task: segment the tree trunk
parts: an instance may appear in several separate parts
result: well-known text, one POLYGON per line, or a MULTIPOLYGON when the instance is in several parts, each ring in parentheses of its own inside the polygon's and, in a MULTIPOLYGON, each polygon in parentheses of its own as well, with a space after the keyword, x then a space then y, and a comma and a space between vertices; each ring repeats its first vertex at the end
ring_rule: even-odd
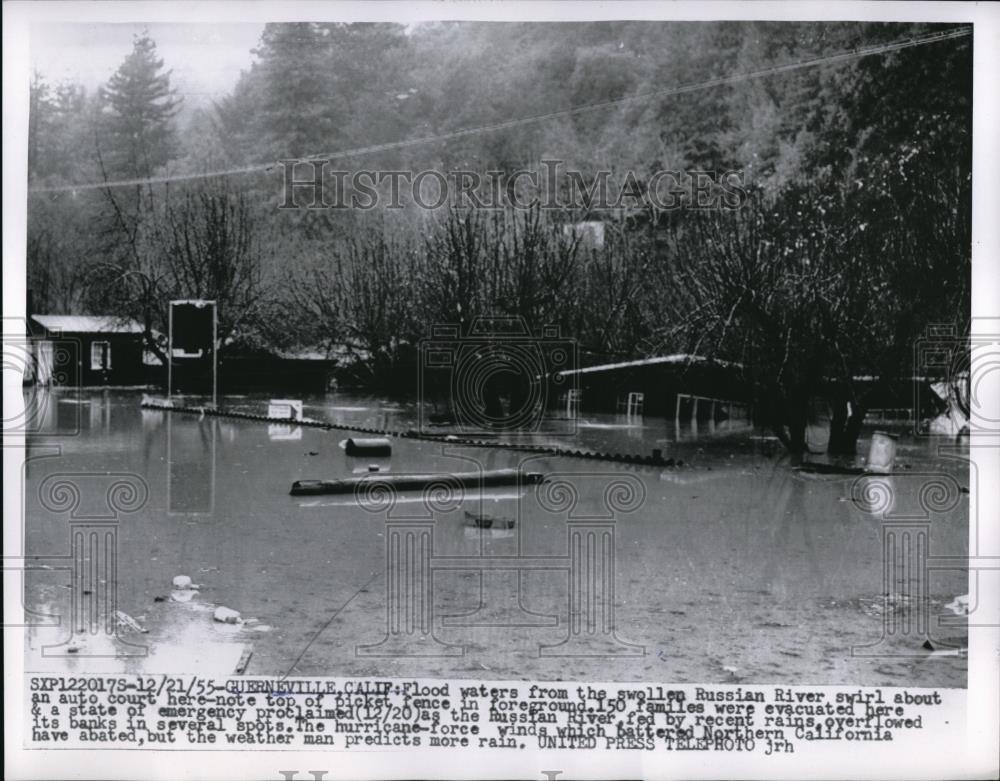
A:
POLYGON ((800 400, 790 400, 782 407, 773 407, 772 429, 789 453, 793 465, 798 465, 802 463, 806 450, 807 402, 800 400))
POLYGON ((838 399, 833 404, 833 412, 829 442, 827 450, 828 454, 843 455, 851 455, 855 454, 865 415, 865 409, 857 404, 849 404, 845 399, 838 399))

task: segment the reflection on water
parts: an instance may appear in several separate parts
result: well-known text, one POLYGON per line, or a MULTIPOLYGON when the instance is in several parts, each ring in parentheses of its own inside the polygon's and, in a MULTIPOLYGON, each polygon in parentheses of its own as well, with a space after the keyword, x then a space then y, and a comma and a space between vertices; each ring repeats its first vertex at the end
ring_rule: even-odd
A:
POLYGON ((172 514, 212 514, 215 506, 218 419, 213 417, 198 418, 182 415, 164 415, 166 431, 166 459, 168 472, 167 489, 167 511, 172 514))
MULTIPOLYGON (((347 456, 339 445, 345 433, 298 426, 295 438, 258 422, 141 410, 137 393, 47 393, 45 434, 61 445, 62 455, 27 463, 26 552, 53 567, 27 573, 24 604, 39 615, 69 616, 68 511, 44 507, 37 493, 45 478, 56 473, 133 473, 149 488, 145 505, 117 519, 117 565, 103 586, 117 587, 117 607, 141 627, 77 635, 69 625, 30 627, 28 669, 231 673, 251 649, 250 674, 436 675, 458 677, 610 678, 620 680, 730 680, 732 667, 747 681, 911 683, 964 686, 964 661, 891 660, 880 664, 852 657, 850 647, 877 641, 881 624, 866 609, 883 594, 881 518, 852 500, 852 477, 797 473, 780 457, 756 453, 748 437, 679 439, 674 420, 597 417, 581 420, 572 447, 633 452, 658 448, 687 462, 683 469, 659 469, 396 439, 391 457, 372 460, 347 456), (402 524, 426 529, 432 573, 427 573, 434 635, 445 646, 465 649, 464 657, 361 656, 358 647, 377 647, 387 632, 387 557, 393 529, 402 524), (290 497, 292 481, 383 471, 454 472, 519 466, 551 476, 545 486, 460 491, 439 495, 400 494, 389 503, 359 502, 352 496, 290 497), (613 554, 602 574, 606 590, 588 591, 573 580, 573 524, 613 524, 613 554), (548 658, 539 648, 560 648, 572 626, 585 627, 592 615, 614 615, 616 635, 631 645, 624 656, 548 658), (185 602, 173 598, 173 579, 184 574, 201 586, 185 602), (513 528, 479 528, 468 523, 469 514, 514 520, 513 528), (238 610, 245 622, 231 625, 212 620, 217 606, 238 610), (78 649, 53 657, 44 648, 80 641, 78 649), (116 656, 126 643, 146 648, 144 655, 116 656), (609 486, 626 483, 630 493, 615 494, 609 486), (608 501, 625 502, 609 516, 608 501), (573 590, 594 600, 570 600, 573 590)), ((304 415, 342 423, 404 430, 418 421, 414 408, 334 395, 306 400, 304 415)), ((966 554, 968 509, 965 499, 929 515, 929 544, 935 556, 966 554)), ((962 487, 970 484, 962 459, 941 459, 931 440, 900 441, 901 458, 913 473, 949 473, 962 487)), ((934 572, 927 593, 942 606, 967 591, 965 572, 934 572)), ((892 478, 895 495, 912 512, 921 483, 902 470, 892 478)), ((232 403, 259 412, 261 399, 239 399, 232 403)))

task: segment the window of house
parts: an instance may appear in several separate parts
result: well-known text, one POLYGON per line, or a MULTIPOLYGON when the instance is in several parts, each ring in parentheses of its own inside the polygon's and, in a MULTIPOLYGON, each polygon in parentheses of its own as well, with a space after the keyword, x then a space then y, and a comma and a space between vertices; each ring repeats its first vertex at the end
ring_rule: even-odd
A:
POLYGON ((91 370, 109 370, 111 367, 111 346, 109 341, 96 341, 91 343, 91 370))

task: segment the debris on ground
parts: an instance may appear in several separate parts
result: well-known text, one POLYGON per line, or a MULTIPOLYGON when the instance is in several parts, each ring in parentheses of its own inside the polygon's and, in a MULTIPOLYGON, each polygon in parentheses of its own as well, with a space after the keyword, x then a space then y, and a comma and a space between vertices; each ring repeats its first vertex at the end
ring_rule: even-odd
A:
POLYGON ((219 606, 214 610, 213 618, 217 623, 238 624, 242 622, 240 613, 237 611, 223 606, 219 606))
POLYGON ((179 589, 171 592, 171 600, 175 602, 182 603, 190 602, 197 592, 191 589, 179 589))

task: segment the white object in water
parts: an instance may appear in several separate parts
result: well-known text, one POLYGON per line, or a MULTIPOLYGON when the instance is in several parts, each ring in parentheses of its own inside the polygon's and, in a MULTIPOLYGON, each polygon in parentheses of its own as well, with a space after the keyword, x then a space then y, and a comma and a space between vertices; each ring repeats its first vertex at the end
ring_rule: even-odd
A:
POLYGON ((268 418, 286 418, 297 421, 303 420, 303 403, 301 400, 283 399, 272 399, 269 401, 268 414, 268 418))
POLYGON ((178 575, 173 578, 173 584, 175 588, 182 589, 186 589, 191 587, 192 581, 190 577, 185 575, 178 575))
POLYGON ((893 472, 896 450, 896 438, 892 435, 882 431, 877 431, 872 434, 866 468, 866 472, 880 474, 889 474, 893 472))
POLYGON ((220 606, 215 609, 213 616, 214 620, 221 623, 234 624, 241 623, 240 613, 239 612, 224 606, 220 606))
POLYGON ((115 613, 118 622, 140 633, 148 633, 148 630, 141 625, 132 617, 120 610, 115 613))
POLYGON ((958 435, 963 429, 967 429, 969 425, 969 419, 962 410, 963 386, 961 382, 939 382, 931 384, 932 391, 946 404, 946 410, 930 421, 929 430, 931 434, 954 436, 958 435))

